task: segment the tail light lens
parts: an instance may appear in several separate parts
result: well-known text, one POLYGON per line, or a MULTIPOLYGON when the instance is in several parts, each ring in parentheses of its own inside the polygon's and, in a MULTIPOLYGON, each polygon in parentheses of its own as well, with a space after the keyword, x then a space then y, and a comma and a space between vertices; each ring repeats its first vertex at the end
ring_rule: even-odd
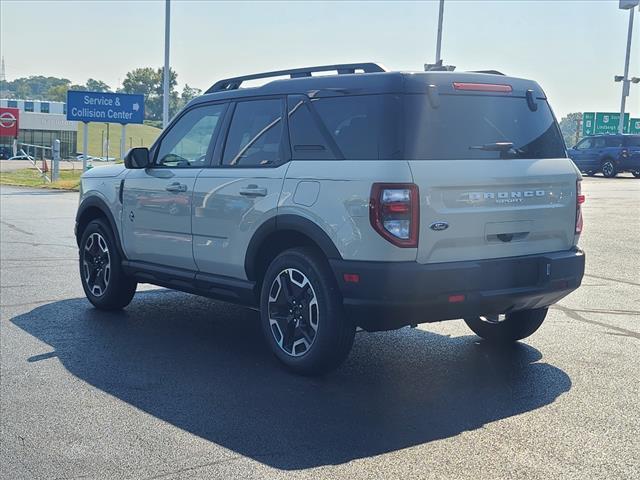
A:
POLYGON ((581 206, 585 201, 585 197, 581 191, 581 181, 580 179, 576 181, 576 214, 575 233, 580 234, 583 229, 583 218, 582 213, 581 206))
POLYGON ((370 201, 370 221, 373 228, 384 238, 398 247, 411 248, 416 248, 418 244, 419 220, 419 196, 417 184, 398 184, 376 183, 372 185, 370 201))

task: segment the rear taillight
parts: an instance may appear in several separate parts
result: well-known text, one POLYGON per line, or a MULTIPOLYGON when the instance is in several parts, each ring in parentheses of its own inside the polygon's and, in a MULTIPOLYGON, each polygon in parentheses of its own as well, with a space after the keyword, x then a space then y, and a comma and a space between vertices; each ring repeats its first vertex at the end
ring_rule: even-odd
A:
POLYGON ((393 244, 399 247, 410 248, 415 248, 418 244, 419 218, 419 196, 417 184, 402 184, 376 183, 372 185, 370 201, 370 220, 373 227, 380 235, 393 244))
POLYGON ((583 218, 582 213, 581 206, 585 201, 585 197, 581 191, 581 179, 576 181, 576 214, 575 233, 580 234, 583 229, 583 218))

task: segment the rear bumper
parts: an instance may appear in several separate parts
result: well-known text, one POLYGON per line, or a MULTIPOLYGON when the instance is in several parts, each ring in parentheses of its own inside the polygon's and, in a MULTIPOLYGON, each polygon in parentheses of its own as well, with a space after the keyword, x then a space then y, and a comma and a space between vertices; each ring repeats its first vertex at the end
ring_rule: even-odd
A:
POLYGON ((488 314, 503 313, 516 310, 539 308, 551 305, 579 287, 584 273, 585 255, 580 249, 518 257, 432 264, 421 264, 414 262, 372 262, 329 260, 336 278, 348 313, 354 317, 357 324, 367 330, 387 330, 407 325, 488 314), (345 281, 344 274, 359 274, 359 281, 355 283, 345 281))

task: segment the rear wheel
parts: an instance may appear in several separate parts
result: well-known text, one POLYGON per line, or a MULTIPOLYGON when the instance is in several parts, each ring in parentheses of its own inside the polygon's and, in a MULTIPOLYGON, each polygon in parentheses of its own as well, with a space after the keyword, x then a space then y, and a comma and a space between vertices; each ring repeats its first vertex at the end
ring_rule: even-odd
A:
POLYGON ((273 353, 285 366, 297 373, 306 374, 319 374, 326 373, 338 367, 346 358, 352 346, 355 332, 354 324, 345 316, 339 292, 334 278, 325 260, 313 250, 308 248, 297 248, 287 250, 276 257, 269 266, 264 277, 261 293, 261 322, 266 340, 273 353))
POLYGON ((616 176, 617 175, 617 171, 616 166, 613 160, 608 159, 603 162, 601 169, 603 174, 606 178, 612 178, 616 176))
POLYGON ((525 310, 498 315, 491 315, 467 318, 463 319, 468 327, 477 335, 489 341, 497 343, 509 343, 526 338, 534 333, 542 324, 546 316, 548 308, 540 308, 542 309, 525 310))
POLYGON ((122 260, 116 246, 114 238, 110 228, 103 220, 98 219, 90 222, 84 231, 80 242, 79 261, 80 274, 83 288, 88 299, 96 308, 104 310, 113 310, 120 309, 129 304, 135 293, 137 285, 136 281, 126 276, 122 270, 121 262, 122 260))

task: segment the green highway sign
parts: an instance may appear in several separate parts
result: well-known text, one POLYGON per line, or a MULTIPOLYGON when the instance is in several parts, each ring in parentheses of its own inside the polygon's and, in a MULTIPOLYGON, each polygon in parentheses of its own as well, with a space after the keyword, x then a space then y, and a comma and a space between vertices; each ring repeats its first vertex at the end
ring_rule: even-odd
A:
MULTIPOLYGON (((614 134, 618 132, 618 128, 620 116, 620 113, 598 112, 595 117, 595 134, 608 134, 606 133, 614 134)), ((629 118, 629 114, 625 112, 623 133, 628 133, 629 118)))
POLYGON ((640 134, 640 118, 631 118, 629 122, 629 126, 628 133, 635 134, 640 134))
POLYGON ((589 136, 595 133, 595 112, 584 112, 582 120, 582 136, 589 136))

